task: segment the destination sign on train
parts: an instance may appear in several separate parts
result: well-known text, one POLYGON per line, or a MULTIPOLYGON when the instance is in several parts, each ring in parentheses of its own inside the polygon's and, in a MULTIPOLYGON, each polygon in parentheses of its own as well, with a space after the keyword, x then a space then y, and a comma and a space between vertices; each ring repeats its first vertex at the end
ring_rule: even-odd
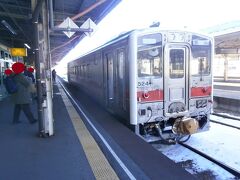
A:
POLYGON ((25 48, 10 48, 11 55, 14 56, 27 56, 27 49, 25 48))

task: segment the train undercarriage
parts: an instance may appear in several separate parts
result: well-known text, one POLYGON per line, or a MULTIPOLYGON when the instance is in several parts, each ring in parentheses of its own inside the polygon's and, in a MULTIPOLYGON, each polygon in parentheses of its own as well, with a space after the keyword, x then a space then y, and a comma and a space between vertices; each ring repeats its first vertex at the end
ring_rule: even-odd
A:
POLYGON ((166 121, 162 120, 163 121, 158 121, 147 123, 141 124, 139 127, 139 135, 140 135, 147 141, 160 141, 161 143, 168 144, 175 144, 179 142, 185 142, 189 139, 192 134, 199 132, 204 131, 205 128, 208 122, 207 119, 207 115, 200 115, 202 116, 187 117, 183 117, 185 116, 175 118, 171 118, 166 121))

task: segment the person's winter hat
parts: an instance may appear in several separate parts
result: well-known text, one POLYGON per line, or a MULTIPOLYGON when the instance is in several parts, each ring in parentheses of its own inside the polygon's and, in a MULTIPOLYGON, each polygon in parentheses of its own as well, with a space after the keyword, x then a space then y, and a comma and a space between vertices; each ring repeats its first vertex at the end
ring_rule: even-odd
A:
POLYGON ((17 62, 12 65, 12 69, 15 74, 19 74, 23 72, 25 68, 25 65, 23 63, 17 62))
POLYGON ((7 69, 3 72, 7 75, 9 75, 13 73, 14 72, 10 69, 7 69))
POLYGON ((27 70, 32 73, 33 71, 34 73, 34 68, 30 67, 27 69, 27 70))

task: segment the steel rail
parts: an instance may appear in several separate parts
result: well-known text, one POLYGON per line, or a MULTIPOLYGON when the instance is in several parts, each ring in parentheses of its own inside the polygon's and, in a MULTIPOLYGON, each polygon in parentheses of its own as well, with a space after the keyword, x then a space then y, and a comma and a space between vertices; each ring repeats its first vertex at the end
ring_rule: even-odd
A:
POLYGON ((240 118, 234 117, 228 115, 224 115, 217 113, 210 113, 213 115, 219 116, 224 118, 228 118, 233 120, 237 120, 240 121, 240 118))
POLYGON ((215 123, 219 124, 233 128, 239 129, 240 131, 240 127, 235 126, 221 122, 213 120, 211 120, 209 121, 215 123))
POLYGON ((180 142, 177 144, 179 144, 190 150, 203 157, 212 162, 216 164, 224 169, 238 178, 240 178, 240 172, 237 170, 231 167, 230 167, 224 163, 221 162, 215 159, 200 151, 186 144, 180 142))

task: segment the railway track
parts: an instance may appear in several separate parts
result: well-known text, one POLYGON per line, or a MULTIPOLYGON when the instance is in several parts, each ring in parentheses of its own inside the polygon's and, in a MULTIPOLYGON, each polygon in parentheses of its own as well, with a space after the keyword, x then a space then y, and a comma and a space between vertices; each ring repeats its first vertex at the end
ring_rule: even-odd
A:
POLYGON ((217 116, 230 119, 235 120, 236 120, 240 121, 240 118, 234 117, 229 115, 225 115, 217 113, 213 113, 211 114, 217 116))
MULTIPOLYGON (((226 123, 214 120, 209 119, 211 120, 209 121, 217 124, 219 124, 233 128, 239 129, 240 131, 240 127, 238 126, 236 126, 226 123)), ((232 117, 233 116, 224 115, 216 113, 213 113, 211 114, 219 117, 227 118, 231 120, 233 120, 240 121, 240 118, 232 117)))
POLYGON ((186 144, 179 142, 178 144, 186 148, 199 155, 216 164, 233 175, 238 178, 240 178, 240 172, 237 170, 231 167, 230 167, 224 163, 221 162, 217 160, 202 152, 186 144))
POLYGON ((233 128, 239 129, 240 131, 240 127, 239 127, 232 125, 221 122, 213 120, 211 120, 209 121, 217 124, 219 124, 233 128))

